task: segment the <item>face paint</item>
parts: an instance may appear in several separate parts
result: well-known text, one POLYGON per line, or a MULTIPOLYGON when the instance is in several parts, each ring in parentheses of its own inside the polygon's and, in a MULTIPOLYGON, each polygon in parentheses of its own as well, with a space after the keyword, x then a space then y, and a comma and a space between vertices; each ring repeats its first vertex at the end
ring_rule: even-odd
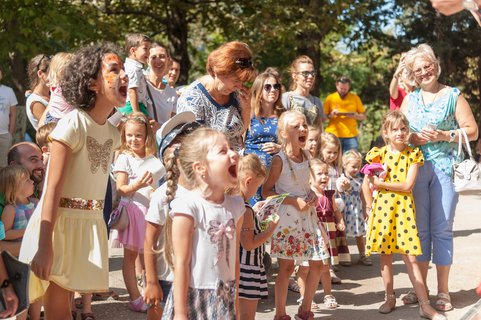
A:
MULTIPOLYGON (((104 56, 102 63, 102 77, 104 80, 104 88, 114 94, 116 100, 125 100, 127 93, 127 88, 128 80, 125 73, 123 69, 123 63, 117 55, 113 53, 109 53, 104 56)), ((107 91, 103 90, 105 94, 110 95, 107 91)), ((126 103, 124 101, 117 103, 126 103)))

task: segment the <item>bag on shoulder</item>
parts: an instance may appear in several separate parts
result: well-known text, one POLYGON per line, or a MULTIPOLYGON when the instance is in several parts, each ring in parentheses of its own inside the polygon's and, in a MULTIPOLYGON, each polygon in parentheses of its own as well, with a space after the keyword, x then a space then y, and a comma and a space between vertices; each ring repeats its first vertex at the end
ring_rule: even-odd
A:
POLYGON ((123 230, 127 228, 129 224, 129 218, 126 205, 125 205, 121 203, 118 207, 111 212, 110 217, 108 223, 108 227, 111 229, 115 229, 119 231, 123 230))
POLYGON ((469 158, 464 160, 464 161, 453 164, 453 171, 452 178, 455 189, 455 191, 459 193, 466 192, 481 191, 481 165, 474 160, 467 135, 464 129, 458 129, 459 140, 458 143, 458 159, 460 159, 462 152, 462 145, 464 140, 466 149, 468 153, 469 158))

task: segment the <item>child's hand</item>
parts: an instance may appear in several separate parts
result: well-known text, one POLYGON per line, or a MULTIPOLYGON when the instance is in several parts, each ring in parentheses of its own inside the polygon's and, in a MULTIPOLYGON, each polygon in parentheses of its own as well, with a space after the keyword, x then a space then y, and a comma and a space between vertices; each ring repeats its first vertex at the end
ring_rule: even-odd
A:
POLYGON ((309 206, 313 206, 313 207, 317 204, 318 198, 314 191, 310 190, 307 196, 306 195, 305 201, 309 206))
POLYGON ((345 225, 343 220, 341 220, 337 225, 337 229, 340 231, 344 231, 345 229, 345 225))
POLYGON ((31 269, 37 277, 43 280, 48 280, 53 262, 53 251, 52 247, 44 246, 40 246, 32 261, 31 265, 31 269))
POLYGON ((153 177, 151 172, 147 171, 146 171, 140 179, 135 182, 134 186, 136 189, 136 190, 149 186, 153 183, 153 177))
POLYGON ((163 292, 161 287, 160 286, 158 281, 153 281, 155 282, 147 282, 146 285, 144 292, 144 299, 145 303, 152 306, 152 307, 157 306, 159 306, 160 302, 162 302, 163 298, 163 292))
POLYGON ((297 198, 296 199, 295 206, 298 210, 303 211, 304 211, 308 210, 310 206, 306 201, 305 199, 299 197, 297 198))
POLYGON ((6 309, 2 312, 0 314, 0 318, 6 318, 15 315, 16 311, 17 311, 19 302, 18 298, 15 293, 13 288, 11 284, 7 287, 2 289, 2 293, 5 301, 5 305, 6 309))
POLYGON ((278 214, 274 213, 267 218, 268 222, 268 226, 267 230, 275 229, 277 226, 280 220, 280 218, 278 214))

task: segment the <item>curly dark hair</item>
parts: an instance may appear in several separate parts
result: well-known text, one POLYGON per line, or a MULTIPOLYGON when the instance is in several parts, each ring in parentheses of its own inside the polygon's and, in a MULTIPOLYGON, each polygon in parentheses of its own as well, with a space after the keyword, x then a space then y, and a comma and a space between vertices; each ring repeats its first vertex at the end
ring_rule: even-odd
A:
POLYGON ((76 52, 66 68, 64 76, 60 84, 64 98, 73 106, 83 109, 88 110, 94 107, 96 100, 96 93, 90 89, 91 81, 97 79, 102 66, 102 61, 105 55, 109 53, 113 53, 119 55, 120 50, 117 46, 111 43, 105 42, 82 47, 76 52))

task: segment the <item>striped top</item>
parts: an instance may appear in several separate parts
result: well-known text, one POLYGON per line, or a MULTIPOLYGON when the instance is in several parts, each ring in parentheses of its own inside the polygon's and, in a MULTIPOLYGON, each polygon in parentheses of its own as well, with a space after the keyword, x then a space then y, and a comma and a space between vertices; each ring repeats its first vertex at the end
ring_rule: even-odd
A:
MULTIPOLYGON (((263 260, 265 249, 264 243, 262 245, 250 251, 246 250, 240 244, 240 264, 246 265, 257 266, 263 266, 263 260)), ((256 235, 262 232, 259 221, 255 213, 253 214, 254 224, 254 234, 256 235)), ((248 203, 245 203, 245 207, 252 209, 248 203)))

